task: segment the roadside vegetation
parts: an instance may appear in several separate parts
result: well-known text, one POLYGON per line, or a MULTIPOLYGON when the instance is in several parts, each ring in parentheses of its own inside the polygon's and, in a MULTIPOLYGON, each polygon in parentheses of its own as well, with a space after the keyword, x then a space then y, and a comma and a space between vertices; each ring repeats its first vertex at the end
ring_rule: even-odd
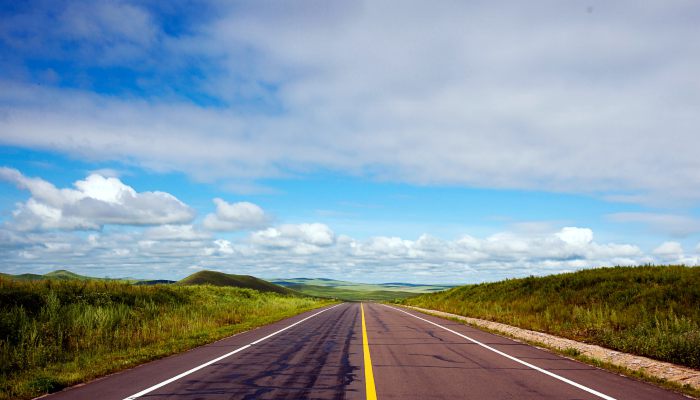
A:
POLYGON ((542 277, 531 277, 483 284, 462 286, 443 292, 422 295, 397 301, 399 303, 499 322, 528 329, 544 332, 617 350, 700 369, 700 267, 670 266, 626 267, 602 268, 542 277))
POLYGON ((164 285, 139 286, 117 281, 77 280, 49 280, 23 281, 0 277, 0 399, 27 399, 93 378, 200 345, 330 303, 329 301, 297 295, 288 295, 231 287, 164 285))

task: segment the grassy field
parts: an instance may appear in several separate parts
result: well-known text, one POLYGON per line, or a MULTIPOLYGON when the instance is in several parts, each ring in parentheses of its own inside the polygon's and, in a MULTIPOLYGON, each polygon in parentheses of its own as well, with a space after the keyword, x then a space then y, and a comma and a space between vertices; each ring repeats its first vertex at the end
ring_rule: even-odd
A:
POLYGON ((389 301, 417 295, 415 293, 398 291, 380 290, 361 290, 341 288, 328 286, 306 285, 294 285, 289 288, 307 295, 330 298, 349 301, 359 301, 363 300, 372 301, 389 301))
POLYGON ((445 292, 423 295, 403 300, 399 303, 448 312, 466 316, 491 320, 604 346, 610 348, 700 369, 700 267, 668 266, 631 267, 601 268, 544 277, 533 277, 458 287, 445 292))
POLYGON ((315 279, 309 278, 296 278, 292 279, 282 279, 272 280, 272 282, 309 295, 326 297, 352 301, 364 300, 387 301, 409 297, 422 293, 429 293, 443 290, 451 288, 451 286, 439 285, 423 285, 400 283, 368 284, 319 278, 315 279))
POLYGON ((0 277, 0 399, 26 399, 167 355, 175 353, 323 305, 330 301, 229 287, 164 285, 140 286, 120 282, 72 280, 17 281, 0 277))

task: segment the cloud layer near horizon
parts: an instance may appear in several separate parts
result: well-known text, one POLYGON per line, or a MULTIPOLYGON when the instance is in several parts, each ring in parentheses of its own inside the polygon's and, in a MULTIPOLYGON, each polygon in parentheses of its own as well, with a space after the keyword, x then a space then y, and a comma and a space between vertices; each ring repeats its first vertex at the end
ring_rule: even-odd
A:
POLYGON ((3 270, 9 272, 45 272, 50 269, 67 268, 89 274, 162 278, 180 278, 193 270, 204 268, 269 277, 329 277, 374 282, 396 280, 443 283, 488 281, 512 277, 553 273, 607 265, 631 265, 647 263, 700 263, 699 247, 688 254, 678 242, 664 242, 649 254, 633 244, 596 243, 592 229, 583 227, 569 227, 537 232, 503 232, 481 238, 466 234, 447 240, 424 234, 415 239, 383 236, 358 239, 339 233, 323 223, 282 224, 264 228, 269 221, 260 207, 251 203, 231 203, 217 198, 217 213, 208 214, 201 224, 195 220, 193 210, 170 194, 161 192, 137 192, 117 178, 108 178, 95 173, 75 183, 75 188, 59 188, 40 178, 28 178, 15 169, 2 168, 0 176, 31 192, 30 200, 18 204, 12 218, 6 221, 0 229, 3 270), (227 230, 246 230, 247 234, 233 238, 215 235, 207 227, 207 218, 221 218, 227 230), (151 207, 153 197, 159 207, 151 207), (115 229, 125 225, 130 229, 115 229))
POLYGON ((94 159, 126 159, 150 169, 183 171, 200 180, 221 182, 232 187, 254 187, 255 179, 327 169, 347 174, 414 183, 595 193, 613 200, 640 203, 688 204, 700 200, 699 117, 700 91, 700 42, 696 41, 700 17, 695 1, 573 2, 543 1, 504 5, 492 2, 446 3, 392 2, 295 2, 282 5, 259 2, 235 4, 201 2, 196 8, 209 11, 184 22, 183 30, 175 33, 162 22, 165 15, 179 10, 149 8, 139 2, 57 2, 2 18, 0 38, 8 52, 6 79, 31 74, 12 62, 18 57, 41 57, 71 65, 83 73, 82 80, 56 69, 31 72, 48 77, 0 82, 1 144, 53 150, 94 159), (90 76, 90 70, 128 69, 137 77, 109 93, 100 93, 101 76, 90 76))

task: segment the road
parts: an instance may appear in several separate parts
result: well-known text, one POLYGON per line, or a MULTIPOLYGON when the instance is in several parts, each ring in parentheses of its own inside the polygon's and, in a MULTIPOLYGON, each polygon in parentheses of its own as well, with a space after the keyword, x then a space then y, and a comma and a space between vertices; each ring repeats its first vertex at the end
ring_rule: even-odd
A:
POLYGON ((162 399, 516 399, 682 399, 686 397, 651 385, 601 370, 524 344, 451 321, 413 311, 372 303, 346 303, 309 312, 170 357, 153 362, 48 396, 50 400, 66 399, 85 400, 162 399))

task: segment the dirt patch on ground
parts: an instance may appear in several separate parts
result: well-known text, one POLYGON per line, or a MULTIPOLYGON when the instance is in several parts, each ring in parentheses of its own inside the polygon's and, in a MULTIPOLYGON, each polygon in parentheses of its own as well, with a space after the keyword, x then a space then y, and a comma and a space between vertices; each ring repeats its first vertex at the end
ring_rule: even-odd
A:
POLYGON ((561 350, 576 349, 581 355, 635 371, 639 371, 654 377, 685 385, 687 384, 696 389, 700 389, 700 371, 670 363, 654 360, 649 358, 616 351, 599 346, 579 342, 544 333, 534 331, 511 326, 505 324, 433 310, 409 306, 404 306, 420 311, 440 316, 462 320, 472 325, 503 333, 514 338, 532 342, 541 343, 548 347, 555 348, 561 350))

